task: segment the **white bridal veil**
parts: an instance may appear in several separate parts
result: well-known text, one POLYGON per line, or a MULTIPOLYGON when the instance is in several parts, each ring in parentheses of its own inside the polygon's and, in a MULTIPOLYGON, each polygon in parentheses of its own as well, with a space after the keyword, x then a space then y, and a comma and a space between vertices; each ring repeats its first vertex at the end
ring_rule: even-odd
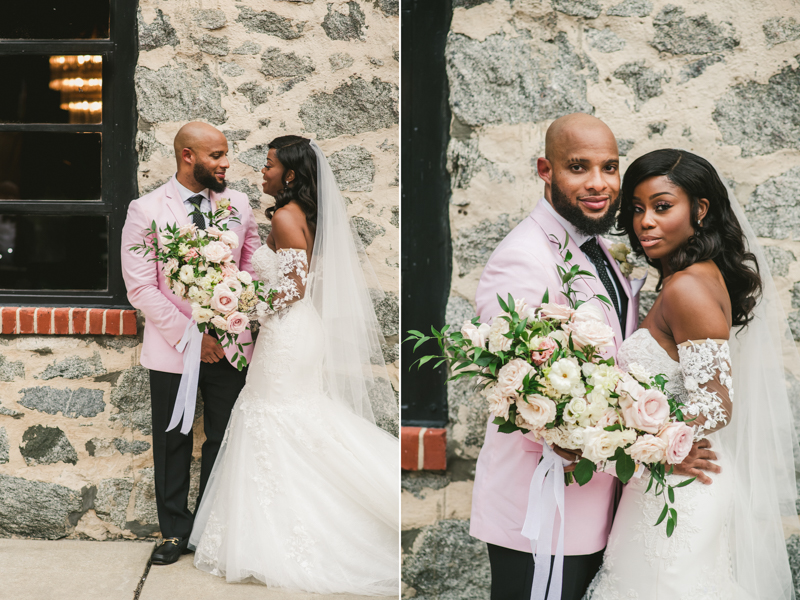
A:
POLYGON ((324 373, 326 390, 331 397, 345 404, 357 414, 375 423, 370 397, 394 401, 382 353, 383 336, 373 305, 373 296, 377 301, 384 296, 375 279, 362 244, 352 227, 333 173, 325 156, 315 142, 311 141, 317 160, 317 182, 318 204, 317 226, 310 271, 313 275, 308 292, 315 308, 322 319, 325 334, 324 373))
POLYGON ((800 457, 787 382, 800 377, 800 358, 762 248, 732 190, 727 187, 734 212, 742 227, 750 250, 755 254, 763 284, 763 295, 755 309, 752 322, 739 333, 734 328, 730 340, 735 395, 731 423, 719 432, 720 449, 730 453, 735 483, 734 514, 730 530, 733 574, 737 582, 755 599, 794 600, 795 596, 784 535, 784 524, 797 526, 795 460, 800 457))

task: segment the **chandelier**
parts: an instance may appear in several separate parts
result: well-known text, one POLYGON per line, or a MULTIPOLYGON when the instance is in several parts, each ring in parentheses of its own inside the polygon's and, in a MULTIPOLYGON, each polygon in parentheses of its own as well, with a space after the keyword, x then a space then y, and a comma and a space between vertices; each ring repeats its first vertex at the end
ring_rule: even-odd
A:
POLYGON ((102 119, 102 55, 74 55, 72 56, 51 56, 49 60, 51 76, 49 87, 54 90, 60 92, 61 98, 60 109, 69 111, 69 123, 100 123, 102 119))

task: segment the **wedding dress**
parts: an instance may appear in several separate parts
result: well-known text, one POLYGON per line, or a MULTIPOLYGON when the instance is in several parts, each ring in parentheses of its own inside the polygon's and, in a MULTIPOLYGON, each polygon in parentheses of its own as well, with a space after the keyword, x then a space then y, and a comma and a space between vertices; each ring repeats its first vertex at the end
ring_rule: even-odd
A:
MULTIPOLYGON (((695 482, 675 490, 674 507, 678 514, 677 525, 671 537, 667 537, 665 523, 655 525, 663 509, 664 497, 645 492, 650 474, 631 480, 624 488, 609 537, 601 569, 587 592, 586 599, 596 600, 751 600, 751 596, 738 586, 733 577, 728 526, 733 522, 733 472, 729 455, 718 431, 703 436, 710 440, 722 470, 720 474, 711 474, 712 486, 695 482)), ((722 379, 733 401, 733 391, 730 379, 730 358, 727 342, 719 344, 712 341, 696 342, 689 347, 679 347, 681 362, 674 361, 646 329, 640 329, 622 343, 617 355, 618 364, 624 369, 636 362, 652 374, 663 374, 668 380, 667 389, 672 396, 687 405, 684 412, 694 412, 693 405, 702 403, 706 413, 720 420, 719 407, 713 399, 698 393, 722 379)), ((689 477, 668 474, 667 481, 674 486, 689 477)))

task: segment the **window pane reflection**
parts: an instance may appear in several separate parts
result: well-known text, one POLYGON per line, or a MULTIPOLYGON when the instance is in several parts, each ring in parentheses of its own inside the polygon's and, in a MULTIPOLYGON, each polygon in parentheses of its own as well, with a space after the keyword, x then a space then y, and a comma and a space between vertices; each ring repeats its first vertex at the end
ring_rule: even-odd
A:
POLYGON ((0 290, 74 290, 78 291, 105 290, 108 286, 108 222, 105 216, 0 215, 0 290))
POLYGON ((25 0, 21 2, 5 2, 0 20, 0 38, 11 39, 98 39, 109 38, 109 0, 25 0))
POLYGON ((101 133, 11 132, 2 132, 0 136, 0 200, 97 200, 101 198, 101 133))

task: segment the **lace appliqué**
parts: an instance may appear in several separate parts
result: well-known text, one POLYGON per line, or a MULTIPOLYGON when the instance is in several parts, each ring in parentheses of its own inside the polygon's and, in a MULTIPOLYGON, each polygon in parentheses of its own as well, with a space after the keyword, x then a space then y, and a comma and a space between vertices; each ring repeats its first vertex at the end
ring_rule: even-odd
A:
POLYGON ((730 353, 727 342, 720 344, 710 339, 699 343, 690 341, 688 346, 678 346, 679 359, 684 378, 684 385, 688 395, 686 412, 691 418, 702 415, 706 420, 702 423, 693 423, 695 433, 694 440, 704 439, 706 433, 728 423, 729 416, 717 391, 710 388, 709 383, 718 383, 724 386, 731 403, 734 395, 730 353))
POLYGON ((306 251, 302 249, 287 248, 289 249, 280 249, 275 253, 277 258, 277 279, 268 283, 279 293, 273 298, 272 309, 267 303, 261 302, 255 307, 260 320, 278 312, 304 297, 308 271, 308 263, 306 251))

